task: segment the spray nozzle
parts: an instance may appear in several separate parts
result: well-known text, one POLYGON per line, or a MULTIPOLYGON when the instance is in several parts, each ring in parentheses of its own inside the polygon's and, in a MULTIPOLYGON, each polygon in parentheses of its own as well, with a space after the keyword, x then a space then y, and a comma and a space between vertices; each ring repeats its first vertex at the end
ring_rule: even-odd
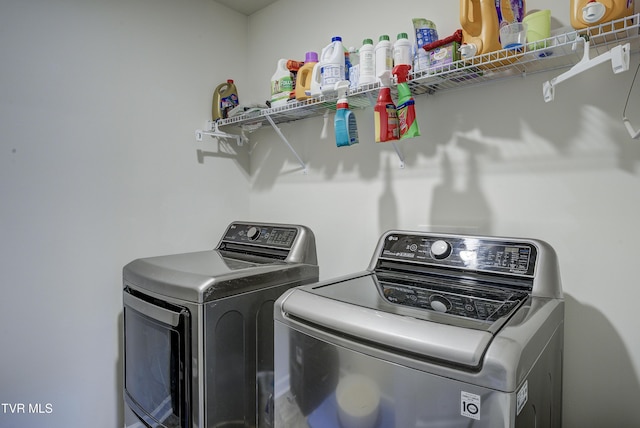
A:
POLYGON ((406 83, 408 79, 409 73, 410 68, 411 70, 411 65, 405 64, 400 64, 402 65, 395 66, 392 72, 396 77, 398 85, 400 83, 406 83))
POLYGON ((391 87, 391 75, 390 71, 386 70, 385 71, 379 74, 378 76, 379 80, 380 78, 381 86, 386 87, 391 87))
POLYGON ((335 83, 334 89, 338 94, 338 99, 346 99, 347 97, 348 92, 350 84, 351 83, 347 80, 342 80, 335 83))

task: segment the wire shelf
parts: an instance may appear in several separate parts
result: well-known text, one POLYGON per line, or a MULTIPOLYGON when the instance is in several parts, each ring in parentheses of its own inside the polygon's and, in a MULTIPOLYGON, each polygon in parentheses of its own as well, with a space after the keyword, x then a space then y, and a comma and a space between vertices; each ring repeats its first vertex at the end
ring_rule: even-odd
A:
MULTIPOLYGON (((576 43, 579 38, 589 39, 591 49, 597 54, 605 52, 614 45, 624 41, 632 44, 631 51, 636 52, 640 51, 639 13, 631 16, 584 29, 564 33, 525 45, 521 51, 503 50, 477 56, 467 60, 460 60, 452 63, 411 74, 409 84, 413 96, 461 88, 506 78, 572 67, 583 58, 584 43, 576 43)), ((280 124, 322 115, 329 111, 335 111, 337 98, 335 94, 301 101, 293 101, 284 106, 265 109, 248 114, 219 120, 216 124, 220 127, 232 125, 247 130, 252 130, 264 123, 280 124)), ((356 109, 368 108, 375 103, 380 84, 373 83, 349 92, 349 107, 356 109)))

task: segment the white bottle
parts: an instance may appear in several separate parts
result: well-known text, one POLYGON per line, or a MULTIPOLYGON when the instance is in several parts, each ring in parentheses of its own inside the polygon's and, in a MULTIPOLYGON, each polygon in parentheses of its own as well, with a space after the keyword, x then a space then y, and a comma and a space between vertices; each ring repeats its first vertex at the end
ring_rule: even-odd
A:
POLYGON ((335 92, 335 84, 345 79, 345 55, 341 37, 337 36, 332 38, 332 42, 322 50, 320 64, 321 62, 321 89, 323 94, 335 92))
POLYGON ((287 59, 279 59, 276 70, 271 79, 271 107, 277 107, 286 105, 294 88, 293 79, 291 73, 287 67, 287 59))
POLYGON ((399 33, 397 36, 397 40, 393 47, 393 53, 394 67, 398 65, 412 65, 412 43, 409 41, 407 33, 399 33))
POLYGON ((380 76, 387 72, 391 73, 393 65, 392 46, 388 35, 381 35, 377 44, 375 48, 375 74, 377 81, 380 81, 380 76))
POLYGON ((359 86, 375 83, 376 81, 376 72, 374 47, 372 39, 364 39, 362 47, 359 50, 359 86))

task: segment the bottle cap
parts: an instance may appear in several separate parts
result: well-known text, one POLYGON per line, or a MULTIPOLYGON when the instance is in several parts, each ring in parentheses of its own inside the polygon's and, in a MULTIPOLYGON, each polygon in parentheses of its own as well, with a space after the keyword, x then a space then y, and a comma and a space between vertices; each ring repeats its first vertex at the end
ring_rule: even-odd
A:
POLYGON ((317 52, 309 51, 311 52, 306 52, 305 57, 305 63, 311 63, 318 62, 318 56, 317 52))
POLYGON ((229 84, 233 84, 234 82, 234 80, 232 79, 228 79, 227 82, 229 84))
POLYGON ((390 39, 388 35, 382 35, 379 37, 379 41, 389 41, 390 39))
POLYGON ((332 42, 338 41, 342 41, 342 40, 341 36, 335 36, 333 37, 332 38, 332 42))
POLYGON ((369 38, 363 40, 363 45, 370 44, 372 45, 373 44, 373 40, 369 38))
POLYGON ((403 39, 408 39, 408 37, 407 33, 403 32, 397 35, 397 38, 398 40, 403 39))

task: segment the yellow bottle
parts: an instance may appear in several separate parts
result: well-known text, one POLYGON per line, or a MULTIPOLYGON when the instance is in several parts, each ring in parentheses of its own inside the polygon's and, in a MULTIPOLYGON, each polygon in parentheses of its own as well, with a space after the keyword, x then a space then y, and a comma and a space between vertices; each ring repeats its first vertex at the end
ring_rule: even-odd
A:
POLYGON ((224 119, 228 117, 228 113, 239 104, 238 92, 233 80, 230 79, 226 82, 218 85, 214 91, 212 105, 212 120, 215 121, 218 119, 224 119))
MULTIPOLYGON (((634 14, 634 0, 571 0, 570 9, 570 14, 571 24, 574 29, 582 29, 588 27, 596 26, 605 22, 620 19, 634 14)), ((616 28, 622 27, 622 23, 616 26, 616 28)))
POLYGON ((314 67, 318 61, 318 56, 317 52, 307 52, 305 56, 305 61, 303 66, 298 70, 296 82, 295 93, 296 100, 300 101, 305 100, 311 97, 311 93, 312 75, 314 67))
POLYGON ((499 50, 502 48, 499 38, 499 24, 497 10, 495 4, 495 0, 460 0, 460 21, 463 35, 462 39, 463 45, 460 49, 461 55, 463 59, 469 59, 475 56, 499 50))

